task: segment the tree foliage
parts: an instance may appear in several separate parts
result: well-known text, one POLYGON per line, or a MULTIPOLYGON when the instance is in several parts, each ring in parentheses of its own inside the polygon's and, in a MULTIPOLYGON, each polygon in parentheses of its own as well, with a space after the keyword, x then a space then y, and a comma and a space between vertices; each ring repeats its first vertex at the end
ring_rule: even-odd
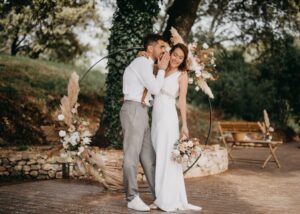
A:
MULTIPOLYGON (((142 38, 147 34, 152 32, 155 17, 156 17, 159 11, 158 0, 141 1, 137 0, 117 0, 117 8, 114 14, 110 37, 109 39, 108 52, 111 54, 123 48, 130 48, 142 45, 142 38)), ((94 143, 103 147, 111 145, 118 148, 122 146, 121 142, 122 142, 121 138, 122 132, 119 118, 119 114, 121 106, 121 100, 123 96, 122 91, 122 79, 123 73, 126 67, 136 56, 138 50, 130 50, 121 52, 112 56, 108 60, 108 70, 109 70, 106 81, 106 95, 104 105, 104 111, 101 118, 101 123, 94 139, 94 143)))
MULTIPOLYGON (((297 123, 300 124, 299 116, 300 110, 299 82, 300 78, 299 74, 300 66, 300 49, 295 46, 293 38, 288 37, 284 39, 274 39, 271 46, 260 60, 253 63, 246 62, 244 56, 243 51, 239 50, 229 51, 223 51, 219 55, 217 59, 220 76, 219 80, 211 84, 215 97, 213 103, 214 107, 221 110, 228 116, 252 121, 261 120, 263 109, 267 109, 273 123, 282 128, 287 127, 289 118, 295 118, 297 123)), ((193 91, 190 98, 195 104, 205 103, 205 100, 196 96, 193 91)))
POLYGON ((94 2, 85 0, 77 1, 66 0, 68 1, 42 0, 26 0, 24 1, 5 1, 5 3, 0 4, 0 28, 1 50, 9 50, 11 55, 22 54, 27 55, 33 58, 37 58, 43 53, 47 53, 50 59, 56 59, 62 61, 67 61, 71 59, 87 50, 87 46, 81 45, 74 31, 76 27, 83 27, 92 19, 97 19, 94 8, 94 2))

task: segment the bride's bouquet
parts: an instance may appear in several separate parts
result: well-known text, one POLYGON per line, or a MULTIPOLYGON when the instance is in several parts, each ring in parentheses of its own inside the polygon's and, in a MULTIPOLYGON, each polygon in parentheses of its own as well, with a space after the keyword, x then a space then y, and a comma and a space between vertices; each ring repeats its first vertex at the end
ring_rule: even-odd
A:
POLYGON ((196 140, 188 139, 179 139, 174 145, 174 147, 172 153, 172 159, 176 162, 180 164, 190 163, 194 161, 200 154, 202 151, 200 147, 199 146, 199 142, 195 139, 196 140))

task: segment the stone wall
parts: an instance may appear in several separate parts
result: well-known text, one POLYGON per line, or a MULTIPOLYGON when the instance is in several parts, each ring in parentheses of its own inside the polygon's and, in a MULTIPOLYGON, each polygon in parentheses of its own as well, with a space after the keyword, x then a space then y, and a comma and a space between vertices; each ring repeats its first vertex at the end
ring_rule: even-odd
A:
POLYGON ((62 165, 63 161, 59 158, 47 158, 47 154, 42 150, 37 149, 33 151, 16 151, 13 149, 9 149, 5 150, 1 149, 0 152, 0 177, 8 176, 15 177, 20 177, 38 179, 43 179, 62 178, 62 165))
MULTIPOLYGON (((66 158, 62 158, 60 155, 53 156, 49 158, 49 150, 52 148, 46 147, 36 147, 28 151, 17 151, 13 148, 7 149, 0 149, 0 178, 9 176, 12 177, 20 177, 36 179, 50 179, 61 178, 63 177, 62 168, 63 163, 66 162, 66 158)), ((204 152, 196 164, 185 176, 185 178, 206 176, 220 173, 228 169, 228 162, 227 151, 225 148, 218 145, 210 145, 212 146, 203 147, 204 152)), ((123 159, 122 151, 110 150, 101 150, 94 148, 95 152, 100 153, 106 162, 106 164, 110 167, 116 168, 118 170, 122 170, 122 157, 123 159)), ((81 173, 76 163, 70 163, 70 177, 82 179, 89 178, 87 175, 81 173)), ((145 177, 142 168, 139 166, 138 173, 138 181, 145 181, 145 177)))
POLYGON ((218 174, 227 170, 228 168, 228 158, 227 149, 217 144, 218 145, 214 145, 202 146, 203 151, 204 151, 199 159, 193 168, 192 168, 187 172, 185 176, 186 178, 199 177, 210 175, 218 174))

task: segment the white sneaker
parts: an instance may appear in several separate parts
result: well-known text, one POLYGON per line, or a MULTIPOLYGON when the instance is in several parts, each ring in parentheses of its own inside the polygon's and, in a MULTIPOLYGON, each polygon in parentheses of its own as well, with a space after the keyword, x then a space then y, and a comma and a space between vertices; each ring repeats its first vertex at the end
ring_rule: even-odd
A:
POLYGON ((202 209, 202 207, 193 205, 192 204, 188 204, 188 209, 194 211, 201 211, 202 209))
POLYGON ((139 196, 135 196, 134 199, 129 202, 128 201, 127 207, 134 210, 139 211, 150 211, 149 205, 148 207, 142 200, 141 200, 139 196))

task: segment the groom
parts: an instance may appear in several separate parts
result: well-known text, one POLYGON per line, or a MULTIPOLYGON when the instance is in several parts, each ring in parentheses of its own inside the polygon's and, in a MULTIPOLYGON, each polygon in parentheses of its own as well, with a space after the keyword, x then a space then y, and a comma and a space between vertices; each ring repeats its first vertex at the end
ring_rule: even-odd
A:
POLYGON ((158 94, 164 84, 165 70, 168 65, 170 56, 166 51, 166 43, 161 35, 151 34, 144 38, 144 49, 149 57, 139 57, 133 60, 126 68, 123 77, 123 86, 124 102, 120 112, 120 118, 124 137, 123 142, 124 159, 123 162, 123 176, 128 208, 140 211, 149 211, 150 207, 145 204, 140 198, 138 193, 137 176, 137 168, 140 161, 152 192, 155 199, 155 153, 151 141, 148 113, 149 106, 152 99, 151 94, 158 94), (156 78, 153 74, 153 66, 155 61, 157 61, 159 70, 156 78))

